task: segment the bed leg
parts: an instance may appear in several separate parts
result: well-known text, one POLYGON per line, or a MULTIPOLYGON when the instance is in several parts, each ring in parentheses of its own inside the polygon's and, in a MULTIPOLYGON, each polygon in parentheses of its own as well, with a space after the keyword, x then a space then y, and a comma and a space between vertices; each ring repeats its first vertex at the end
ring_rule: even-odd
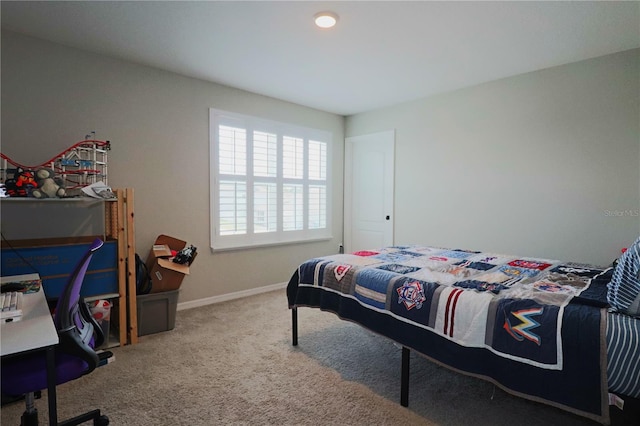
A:
POLYGON ((401 379, 401 391, 400 404, 404 407, 408 407, 409 385, 410 354, 410 350, 403 346, 402 349, 402 356, 401 379))
POLYGON ((298 343, 298 328, 297 313, 297 309, 298 308, 294 307, 291 309, 292 313, 292 345, 297 347, 298 343))

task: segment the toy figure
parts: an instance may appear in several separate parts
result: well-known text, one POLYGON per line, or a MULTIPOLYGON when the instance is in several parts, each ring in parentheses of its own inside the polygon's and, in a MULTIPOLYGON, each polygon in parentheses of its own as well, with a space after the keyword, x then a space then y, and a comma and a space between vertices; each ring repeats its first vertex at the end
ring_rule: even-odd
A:
POLYGON ((15 169, 13 178, 7 179, 5 183, 6 193, 11 197, 26 197, 31 195, 33 190, 37 187, 38 184, 34 178, 33 172, 20 168, 15 169))
POLYGON ((49 168, 41 168, 36 171, 36 179, 38 188, 32 191, 32 196, 36 198, 54 198, 58 197, 61 198, 65 196, 66 192, 63 186, 63 180, 55 176, 55 172, 49 168))

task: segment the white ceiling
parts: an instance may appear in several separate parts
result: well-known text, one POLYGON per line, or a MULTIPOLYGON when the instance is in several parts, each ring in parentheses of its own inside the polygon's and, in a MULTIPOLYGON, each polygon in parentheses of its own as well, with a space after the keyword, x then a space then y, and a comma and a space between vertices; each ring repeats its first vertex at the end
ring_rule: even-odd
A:
POLYGON ((245 1, 164 2, 146 1, 19 2, 1 1, 2 28, 71 46, 211 81, 342 115, 349 115, 531 71, 640 47, 640 2, 494 2, 366 1, 299 2, 245 1), (321 10, 331 10, 339 15, 338 25, 333 30, 320 30, 313 25, 312 16, 321 10))

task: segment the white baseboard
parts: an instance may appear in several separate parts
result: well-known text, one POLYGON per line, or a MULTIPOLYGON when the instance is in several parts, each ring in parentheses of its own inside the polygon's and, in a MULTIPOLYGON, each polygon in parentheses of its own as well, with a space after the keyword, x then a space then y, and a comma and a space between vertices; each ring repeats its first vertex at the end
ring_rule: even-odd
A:
POLYGON ((194 308, 241 298, 286 288, 288 282, 283 282, 247 290, 216 296, 185 302, 181 302, 177 304, 177 311, 194 308))

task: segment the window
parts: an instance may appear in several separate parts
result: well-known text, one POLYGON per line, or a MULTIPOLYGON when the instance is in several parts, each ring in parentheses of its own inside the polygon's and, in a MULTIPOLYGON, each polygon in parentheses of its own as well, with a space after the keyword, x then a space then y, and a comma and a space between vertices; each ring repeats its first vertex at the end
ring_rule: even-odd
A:
POLYGON ((210 109, 211 194, 211 247, 215 249, 228 249, 331 238, 330 219, 330 177, 328 161, 330 149, 331 136, 329 132, 298 127, 247 116, 210 109))

